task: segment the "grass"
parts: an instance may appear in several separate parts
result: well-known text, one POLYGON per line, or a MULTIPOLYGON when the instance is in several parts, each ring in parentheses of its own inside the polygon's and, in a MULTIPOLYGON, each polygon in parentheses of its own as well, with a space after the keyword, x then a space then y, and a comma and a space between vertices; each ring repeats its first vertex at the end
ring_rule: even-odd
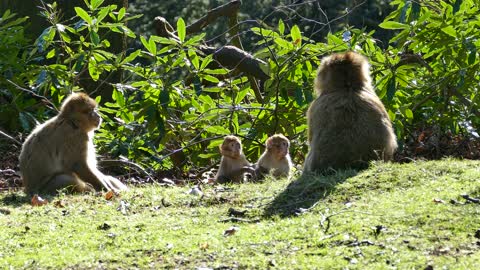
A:
POLYGON ((84 269, 88 268, 125 269, 137 268, 146 269, 173 268, 188 269, 204 267, 214 269, 345 269, 424 269, 428 267, 452 269, 480 269, 480 203, 467 203, 461 194, 480 197, 480 161, 441 160, 406 164, 373 164, 370 169, 359 173, 348 171, 322 177, 298 177, 293 180, 267 180, 261 183, 225 186, 203 186, 203 197, 189 194, 190 187, 169 187, 154 185, 136 187, 108 201, 102 194, 74 195, 61 195, 50 199, 50 204, 34 208, 22 192, 0 193, 0 269, 7 269, 84 269), (229 217, 231 207, 238 212, 236 217, 229 217), (224 235, 232 227, 237 227, 231 235, 224 235))

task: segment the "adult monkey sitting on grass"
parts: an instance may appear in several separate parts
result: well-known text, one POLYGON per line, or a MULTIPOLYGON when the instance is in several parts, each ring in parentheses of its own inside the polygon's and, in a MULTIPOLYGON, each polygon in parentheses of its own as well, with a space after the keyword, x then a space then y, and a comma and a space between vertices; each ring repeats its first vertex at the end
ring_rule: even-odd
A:
POLYGON ((96 156, 93 141, 93 132, 101 124, 101 118, 96 109, 97 103, 85 93, 72 93, 62 104, 59 114, 34 129, 23 144, 19 159, 22 178, 26 193, 31 195, 39 193, 44 194, 55 194, 60 190, 65 189, 70 192, 88 192, 102 189, 112 190, 116 192, 129 189, 121 181, 111 176, 105 175, 96 168, 96 156))
POLYGON ((310 148, 304 164, 304 173, 323 173, 331 169, 335 170, 351 168, 358 169, 366 168, 370 160, 381 159, 387 161, 392 159, 397 146, 396 138, 388 115, 382 103, 374 91, 369 73, 369 63, 365 57, 353 52, 347 52, 332 55, 324 58, 318 70, 314 88, 317 96, 310 106, 307 113, 308 137, 310 148))

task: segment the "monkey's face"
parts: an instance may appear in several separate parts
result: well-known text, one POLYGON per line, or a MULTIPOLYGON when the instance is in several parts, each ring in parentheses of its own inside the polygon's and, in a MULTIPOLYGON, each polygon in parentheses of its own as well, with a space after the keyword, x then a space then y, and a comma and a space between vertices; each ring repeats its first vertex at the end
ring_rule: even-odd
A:
POLYGON ((289 143, 287 139, 280 138, 276 137, 278 138, 273 138, 267 141, 267 151, 268 151, 272 152, 274 156, 278 159, 282 159, 283 158, 289 154, 289 143))
POLYGON ((99 127, 101 123, 101 118, 96 108, 94 107, 89 107, 87 108, 83 108, 79 110, 76 114, 76 121, 78 126, 87 132, 89 132, 99 127))
POLYGON ((236 159, 240 157, 241 155, 241 149, 242 147, 240 142, 236 140, 228 140, 226 139, 223 143, 220 148, 220 151, 223 156, 228 156, 228 157, 236 159))

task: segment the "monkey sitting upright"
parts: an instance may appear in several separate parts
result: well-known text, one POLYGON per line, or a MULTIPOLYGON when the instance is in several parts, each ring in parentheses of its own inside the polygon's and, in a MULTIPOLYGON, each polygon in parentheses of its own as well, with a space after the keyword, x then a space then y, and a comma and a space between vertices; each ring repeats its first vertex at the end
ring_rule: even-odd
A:
POLYGON ((261 156, 258 161, 256 165, 256 179, 261 180, 266 174, 270 174, 276 178, 283 177, 288 177, 291 169, 293 165, 290 157, 289 152, 290 141, 284 135, 280 134, 276 134, 268 138, 266 142, 266 147, 265 151, 261 156))
POLYGON ((346 52, 332 55, 324 58, 318 70, 314 88, 318 97, 311 104, 307 112, 308 136, 310 148, 304 164, 304 173, 313 172, 321 173, 331 169, 341 169, 352 168, 361 169, 367 167, 369 161, 377 159, 391 160, 397 147, 396 138, 388 115, 382 103, 373 89, 369 72, 369 64, 366 58, 354 52, 346 52))
POLYGON ((243 153, 242 149, 242 145, 240 139, 232 135, 230 135, 225 137, 223 142, 219 149, 222 156, 217 174, 215 178, 218 183, 225 183, 230 182, 241 183, 244 179, 245 173, 249 173, 254 174, 255 172, 251 165, 248 161, 243 153))
POLYGON ((101 124, 101 118, 96 109, 97 103, 85 93, 74 93, 65 99, 58 115, 38 126, 33 130, 24 143, 19 157, 21 174, 26 194, 33 194, 41 193, 48 194, 53 194, 65 188, 68 192, 85 192, 103 189, 115 191, 126 190, 127 186, 114 177, 105 175, 96 168, 96 156, 93 141, 93 132, 101 124))

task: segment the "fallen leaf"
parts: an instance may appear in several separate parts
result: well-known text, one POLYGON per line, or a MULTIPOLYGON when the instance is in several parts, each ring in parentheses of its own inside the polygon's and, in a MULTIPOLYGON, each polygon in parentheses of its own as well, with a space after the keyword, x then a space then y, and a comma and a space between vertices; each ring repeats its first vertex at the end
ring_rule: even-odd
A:
POLYGON ((48 204, 48 200, 46 199, 44 199, 37 195, 34 195, 31 200, 31 205, 34 206, 42 206, 48 204))
POLYGON ((204 250, 208 249, 209 245, 208 243, 201 243, 200 245, 200 249, 203 250, 204 250))
POLYGON ((164 207, 168 207, 172 205, 172 204, 166 201, 164 197, 163 199, 162 197, 161 202, 164 207))
POLYGON ((434 198, 433 201, 435 203, 442 203, 442 204, 446 202, 444 201, 443 200, 438 198, 434 198))
POLYGON ((105 195, 105 199, 107 200, 111 200, 114 196, 115 194, 113 190, 109 190, 105 195))
POLYGON ((208 178, 207 183, 208 184, 212 185, 216 183, 216 182, 215 178, 208 178))
POLYGON ((189 192, 189 194, 197 196, 203 196, 203 193, 199 187, 200 186, 196 186, 192 188, 191 188, 189 192))
POLYGON ((234 235, 238 230, 239 232, 239 228, 234 226, 233 226, 228 229, 224 231, 223 235, 226 236, 230 236, 234 235))
POLYGON ((163 178, 161 181, 166 184, 170 186, 175 186, 175 182, 172 180, 167 178, 163 178))
POLYGON ((97 229, 102 230, 108 230, 112 227, 108 224, 106 223, 103 223, 103 224, 97 227, 97 229))
POLYGON ((128 209, 129 211, 130 204, 124 200, 122 200, 121 199, 120 204, 117 209, 117 211, 120 211, 123 215, 127 215, 128 209))
POLYGON ((58 200, 54 202, 54 206, 58 208, 63 208, 65 207, 65 203, 61 200, 58 200))

